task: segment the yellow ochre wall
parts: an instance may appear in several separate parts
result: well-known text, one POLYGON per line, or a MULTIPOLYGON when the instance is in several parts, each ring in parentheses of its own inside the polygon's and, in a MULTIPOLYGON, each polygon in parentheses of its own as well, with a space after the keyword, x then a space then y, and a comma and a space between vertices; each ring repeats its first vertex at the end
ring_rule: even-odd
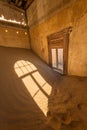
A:
POLYGON ((27 30, 25 29, 14 28, 5 26, 0 26, 0 46, 11 47, 26 48, 26 49, 30 48, 29 40, 27 30))
POLYGON ((47 36, 53 33, 61 31, 63 29, 71 26, 72 27, 72 31, 70 34, 69 40, 68 57, 68 74, 70 75, 87 76, 87 0, 43 0, 35 0, 27 11, 28 21, 29 28, 31 40, 31 47, 35 53, 39 56, 47 63, 49 63, 48 50, 48 45, 47 36))

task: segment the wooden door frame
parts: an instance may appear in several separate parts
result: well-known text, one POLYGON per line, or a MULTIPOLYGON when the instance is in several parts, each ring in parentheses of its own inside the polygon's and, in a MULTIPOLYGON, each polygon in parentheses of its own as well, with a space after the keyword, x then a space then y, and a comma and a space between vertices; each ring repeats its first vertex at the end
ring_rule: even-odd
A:
POLYGON ((52 56, 51 51, 52 47, 56 47, 55 48, 59 47, 63 47, 63 51, 64 49, 63 54, 63 62, 64 60, 63 67, 63 74, 68 74, 68 50, 69 38, 69 34, 72 30, 72 28, 70 27, 68 28, 62 30, 62 31, 55 33, 52 34, 47 37, 48 43, 48 54, 49 60, 49 64, 52 68, 52 56))

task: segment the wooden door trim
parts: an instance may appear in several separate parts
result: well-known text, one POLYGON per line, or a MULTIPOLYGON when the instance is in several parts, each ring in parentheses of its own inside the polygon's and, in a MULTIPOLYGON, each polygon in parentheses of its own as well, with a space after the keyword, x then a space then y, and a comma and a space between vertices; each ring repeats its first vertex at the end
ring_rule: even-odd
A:
POLYGON ((63 54, 63 59, 64 57, 63 61, 64 59, 63 68, 63 72, 64 74, 68 74, 68 51, 69 37, 69 33, 71 32, 72 28, 70 27, 68 28, 62 30, 62 31, 55 33, 52 34, 47 37, 48 41, 48 50, 49 60, 49 64, 52 68, 52 58, 51 49, 54 48, 59 48, 57 47, 61 48, 62 47, 64 51, 63 54))

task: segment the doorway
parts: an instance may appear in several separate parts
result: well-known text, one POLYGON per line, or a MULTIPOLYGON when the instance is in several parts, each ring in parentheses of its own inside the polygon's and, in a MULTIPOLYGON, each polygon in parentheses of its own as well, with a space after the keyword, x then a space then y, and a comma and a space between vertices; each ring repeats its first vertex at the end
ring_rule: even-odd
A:
POLYGON ((52 57, 52 69, 53 67, 56 71, 56 69, 61 73, 63 73, 63 48, 53 48, 51 49, 52 57))
POLYGON ((52 34, 47 37, 48 39, 49 56, 49 64, 54 70, 59 72, 61 74, 66 74, 68 73, 67 69, 68 71, 68 49, 69 37, 69 33, 71 28, 66 28, 68 29, 65 29, 59 32, 52 34))

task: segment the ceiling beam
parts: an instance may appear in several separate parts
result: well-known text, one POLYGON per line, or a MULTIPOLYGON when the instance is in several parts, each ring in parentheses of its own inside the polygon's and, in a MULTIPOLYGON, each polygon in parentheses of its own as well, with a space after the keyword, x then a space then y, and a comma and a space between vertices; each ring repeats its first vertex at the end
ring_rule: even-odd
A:
POLYGON ((31 5, 34 0, 27 0, 26 4, 25 5, 24 9, 26 9, 31 5))
MULTIPOLYGON (((34 0, 5 0, 10 4, 15 5, 15 6, 24 10, 26 10, 31 4, 34 0)), ((2 0, 2 1, 3 1, 4 0, 2 0)))

